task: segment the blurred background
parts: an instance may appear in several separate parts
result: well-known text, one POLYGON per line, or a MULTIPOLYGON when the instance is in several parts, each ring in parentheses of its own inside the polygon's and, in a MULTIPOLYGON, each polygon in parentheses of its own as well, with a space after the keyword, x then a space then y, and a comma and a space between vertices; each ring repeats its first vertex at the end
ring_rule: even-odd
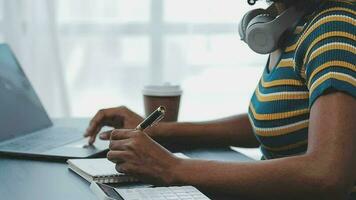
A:
POLYGON ((238 22, 247 11, 256 7, 267 7, 262 1, 253 7, 249 6, 245 0, 0 0, 0 42, 6 42, 11 46, 49 114, 53 117, 85 117, 94 115, 98 109, 103 108, 125 105, 143 115, 143 101, 141 90, 145 84, 160 84, 166 82, 181 85, 184 92, 180 112, 180 120, 190 120, 194 121, 214 119, 247 111, 249 100, 264 68, 267 57, 256 54, 240 41, 237 29, 238 22))

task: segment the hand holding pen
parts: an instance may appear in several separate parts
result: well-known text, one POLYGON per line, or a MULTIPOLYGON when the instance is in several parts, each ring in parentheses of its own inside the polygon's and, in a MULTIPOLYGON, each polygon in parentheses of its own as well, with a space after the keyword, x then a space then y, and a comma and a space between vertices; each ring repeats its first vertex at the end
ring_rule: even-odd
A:
MULTIPOLYGON (((160 120, 164 118, 166 110, 165 107, 161 106, 160 106, 139 124, 137 126, 134 130, 135 131, 143 131, 147 128, 153 126, 159 122, 160 120)), ((111 135, 110 139, 111 139, 114 132, 118 132, 120 130, 115 130, 111 132, 110 137, 111 135)))
MULTIPOLYGON (((99 110, 91 120, 89 125, 83 137, 89 137, 89 144, 93 144, 96 139, 97 134, 101 140, 109 140, 111 135, 112 130, 108 130, 102 131, 102 127, 111 127, 115 129, 127 129, 135 127, 141 122, 145 119, 125 106, 117 107, 99 110)), ((161 107, 159 112, 164 112, 161 107)), ((155 123, 159 121, 158 119, 155 123)))
POLYGON ((179 161, 178 158, 156 142, 143 131, 147 128, 154 125, 163 118, 166 111, 164 107, 159 107, 137 126, 134 130, 130 129, 118 129, 113 131, 111 135, 110 146, 110 150, 107 155, 108 159, 116 164, 116 170, 119 172, 126 173, 133 176, 140 176, 136 178, 150 182, 165 183, 168 179, 168 177, 171 172, 172 167, 176 166, 179 161))

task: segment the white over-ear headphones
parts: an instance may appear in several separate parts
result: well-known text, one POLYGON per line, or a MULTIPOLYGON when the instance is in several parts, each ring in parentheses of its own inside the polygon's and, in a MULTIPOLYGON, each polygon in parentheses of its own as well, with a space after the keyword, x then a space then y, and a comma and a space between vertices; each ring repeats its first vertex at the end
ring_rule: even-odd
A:
POLYGON ((245 41, 252 50, 258 53, 263 54, 267 54, 273 52, 274 50, 278 49, 281 37, 287 30, 296 25, 296 24, 304 15, 306 11, 304 10, 298 10, 294 7, 291 7, 285 10, 280 14, 278 15, 275 8, 274 3, 266 9, 258 9, 252 10, 245 14, 241 21, 239 25, 239 32, 241 40, 245 41))

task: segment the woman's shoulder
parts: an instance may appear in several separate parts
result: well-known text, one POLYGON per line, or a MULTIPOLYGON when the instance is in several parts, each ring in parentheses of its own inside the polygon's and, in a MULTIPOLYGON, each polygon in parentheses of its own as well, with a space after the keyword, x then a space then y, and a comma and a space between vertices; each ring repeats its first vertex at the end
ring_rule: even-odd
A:
POLYGON ((306 24, 302 34, 298 40, 296 50, 296 64, 300 67, 304 67, 307 58, 314 49, 331 43, 343 43, 347 44, 351 46, 355 46, 355 36, 354 32, 356 23, 355 10, 355 0, 326 0, 321 3, 315 11, 314 13, 307 17, 306 24))
MULTIPOLYGON (((328 33, 341 34, 344 32, 354 34, 354 27, 356 23, 355 10, 356 0, 326 0, 321 2, 313 13, 307 16, 306 19, 304 29, 298 42, 299 47, 309 45, 313 42, 317 42, 314 40, 323 35, 326 37, 328 33)), ((321 38, 318 39, 322 40, 321 38)))
POLYGON ((356 23, 355 10, 355 0, 326 0, 321 3, 315 11, 314 13, 309 16, 305 30, 300 39, 300 46, 303 42, 306 45, 310 45, 314 42, 315 43, 320 41, 329 36, 327 35, 333 35, 333 37, 342 36, 349 34, 354 35, 354 27, 356 23))
POLYGON ((321 2, 316 8, 314 12, 308 16, 308 20, 309 24, 312 24, 316 22, 316 21, 326 17, 329 17, 331 22, 339 16, 347 16, 347 17, 355 19, 355 10, 356 0, 324 0, 326 1, 321 1, 321 2))
POLYGON ((356 0, 321 0, 316 10, 318 11, 322 11, 326 9, 335 8, 348 8, 353 9, 355 5, 356 1, 356 0))
POLYGON ((297 49, 295 55, 295 67, 296 71, 305 81, 310 93, 310 106, 320 96, 331 88, 348 93, 355 97, 356 93, 355 87, 356 83, 356 72, 355 53, 356 49, 355 28, 356 23, 355 12, 355 1, 347 0, 329 0, 323 2, 313 14, 307 23, 306 28, 299 39, 297 49))

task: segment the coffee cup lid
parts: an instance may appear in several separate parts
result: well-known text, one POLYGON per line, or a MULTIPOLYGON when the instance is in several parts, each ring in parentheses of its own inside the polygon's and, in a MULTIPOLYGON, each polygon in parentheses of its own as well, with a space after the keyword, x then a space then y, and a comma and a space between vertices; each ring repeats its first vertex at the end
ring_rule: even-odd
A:
POLYGON ((143 95, 150 96, 180 96, 182 93, 182 91, 179 85, 175 85, 165 84, 163 85, 148 85, 144 87, 142 91, 143 95))

